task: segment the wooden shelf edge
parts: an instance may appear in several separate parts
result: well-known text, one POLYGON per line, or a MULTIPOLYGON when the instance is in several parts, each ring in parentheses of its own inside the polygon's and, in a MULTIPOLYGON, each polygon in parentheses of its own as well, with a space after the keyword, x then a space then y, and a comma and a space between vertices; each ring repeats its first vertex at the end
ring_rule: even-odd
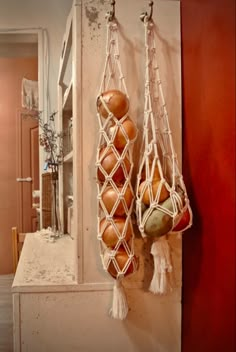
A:
POLYGON ((65 71, 67 63, 69 57, 69 53, 72 45, 72 22, 73 16, 72 11, 69 16, 67 21, 65 34, 63 38, 61 53, 60 60, 59 69, 58 80, 58 84, 62 84, 63 78, 65 71))
POLYGON ((68 110, 72 110, 72 88, 73 84, 72 79, 68 87, 65 92, 63 99, 63 102, 62 109, 66 111, 68 110))
POLYGON ((68 153, 68 154, 64 156, 64 163, 68 163, 73 161, 73 149, 72 151, 68 153))
MULTIPOLYGON (((33 284, 18 286, 13 284, 12 289, 12 293, 29 292, 87 292, 95 291, 93 292, 102 291, 111 291, 113 290, 114 282, 112 281, 108 282, 86 283, 79 283, 75 281, 74 283, 70 282, 63 284, 54 284, 50 285, 46 284, 42 285, 33 284)), ((132 284, 125 285, 126 289, 142 289, 143 283, 139 282, 135 282, 132 284)))

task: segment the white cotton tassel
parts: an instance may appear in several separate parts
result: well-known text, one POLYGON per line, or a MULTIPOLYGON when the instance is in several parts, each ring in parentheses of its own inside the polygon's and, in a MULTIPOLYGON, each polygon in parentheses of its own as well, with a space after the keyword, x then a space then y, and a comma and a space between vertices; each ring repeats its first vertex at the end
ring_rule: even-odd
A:
POLYGON ((152 280, 149 289, 152 293, 157 294, 165 294, 172 289, 169 280, 169 273, 172 272, 170 249, 167 237, 163 236, 154 241, 152 245, 151 250, 151 254, 153 255, 154 263, 154 272, 152 280))
POLYGON ((126 296, 121 282, 118 278, 115 282, 113 289, 113 300, 112 307, 110 312, 112 317, 116 319, 124 320, 126 317, 128 313, 129 308, 128 307, 126 296))

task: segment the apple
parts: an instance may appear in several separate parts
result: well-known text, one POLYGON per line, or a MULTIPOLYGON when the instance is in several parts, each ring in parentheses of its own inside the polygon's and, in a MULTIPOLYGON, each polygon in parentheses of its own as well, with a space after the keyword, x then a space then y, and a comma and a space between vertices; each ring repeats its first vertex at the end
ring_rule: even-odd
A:
MULTIPOLYGON (((148 217, 144 225, 144 231, 147 236, 154 237, 159 237, 164 235, 171 231, 171 230, 173 226, 173 218, 168 214, 160 209, 156 209, 154 208, 151 213, 148 217)), ((171 211, 173 210, 173 208, 171 198, 169 198, 161 204, 161 206, 171 211)), ((143 217, 146 215, 149 210, 148 208, 144 213, 143 217)))
POLYGON ((172 231, 175 232, 179 232, 184 230, 190 223, 190 221, 191 217, 189 208, 187 208, 183 214, 179 221, 175 226, 172 231))

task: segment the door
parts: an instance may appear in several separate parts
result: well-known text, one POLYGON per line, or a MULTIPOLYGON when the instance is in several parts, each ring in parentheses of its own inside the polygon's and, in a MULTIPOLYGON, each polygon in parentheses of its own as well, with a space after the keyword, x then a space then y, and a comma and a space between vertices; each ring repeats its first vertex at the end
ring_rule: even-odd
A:
POLYGON ((18 120, 19 127, 18 130, 18 139, 19 153, 18 162, 18 176, 16 180, 18 184, 18 195, 19 193, 18 202, 19 230, 23 232, 35 232, 38 228, 38 223, 37 208, 39 208, 39 197, 33 197, 33 193, 39 190, 39 147, 38 124, 37 120, 29 114, 19 113, 18 120))

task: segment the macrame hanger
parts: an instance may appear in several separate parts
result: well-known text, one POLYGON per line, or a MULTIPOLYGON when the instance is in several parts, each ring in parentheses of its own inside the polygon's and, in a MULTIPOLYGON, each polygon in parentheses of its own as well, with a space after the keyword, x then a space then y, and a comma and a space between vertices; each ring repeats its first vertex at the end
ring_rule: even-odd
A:
POLYGON ((123 320, 126 318, 128 311, 128 304, 126 298, 125 292, 122 286, 122 279, 127 275, 136 271, 137 267, 136 259, 134 255, 134 236, 131 216, 133 209, 134 197, 134 193, 131 182, 131 175, 133 167, 132 152, 134 139, 130 140, 123 124, 127 121, 132 124, 131 119, 128 115, 129 103, 126 111, 123 115, 118 116, 110 111, 106 94, 121 94, 129 102, 126 85, 121 66, 118 37, 118 25, 115 15, 115 1, 111 1, 112 10, 106 13, 107 25, 105 63, 101 83, 97 100, 97 108, 100 103, 97 115, 99 126, 99 133, 96 160, 97 182, 97 204, 98 206, 97 229, 100 248, 100 254, 104 270, 107 272, 115 279, 113 291, 113 303, 110 311, 111 317, 123 320), (113 193, 113 198, 108 200, 115 202, 111 207, 106 203, 105 199, 107 190, 113 193), (118 148, 115 142, 118 132, 122 134, 124 145, 118 148), (105 238, 107 229, 114 235, 112 239, 114 243, 107 243, 105 238), (114 166, 110 167, 109 162, 103 163, 107 156, 113 158, 114 162, 114 166), (130 192, 130 202, 127 202, 126 197, 127 192, 130 192), (122 266, 119 262, 119 255, 124 259, 122 266), (106 118, 101 111, 101 105, 105 112, 106 118), (118 174, 119 180, 115 179, 118 174))
POLYGON ((167 292, 171 287, 169 280, 169 274, 172 270, 170 251, 168 240, 168 235, 175 227, 175 225, 189 205, 187 194, 183 179, 178 167, 177 157, 174 148, 167 109, 162 87, 159 68, 157 60, 157 52, 154 33, 153 10, 153 1, 149 1, 150 14, 142 13, 140 17, 144 24, 145 40, 145 53, 146 57, 145 68, 145 95, 144 110, 143 139, 142 144, 143 154, 141 157, 137 179, 136 195, 137 199, 136 204, 137 221, 142 237, 150 236, 153 240, 151 251, 154 259, 154 274, 149 288, 151 292, 162 294, 167 292))

